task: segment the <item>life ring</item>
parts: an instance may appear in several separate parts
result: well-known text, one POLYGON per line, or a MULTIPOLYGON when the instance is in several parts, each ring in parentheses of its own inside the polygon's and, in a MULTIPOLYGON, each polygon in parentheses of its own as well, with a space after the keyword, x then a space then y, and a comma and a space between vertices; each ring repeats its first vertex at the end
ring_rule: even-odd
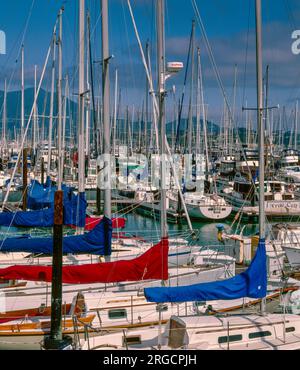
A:
POLYGON ((295 191, 296 189, 295 185, 293 184, 289 184, 288 187, 288 191, 291 192, 295 191))

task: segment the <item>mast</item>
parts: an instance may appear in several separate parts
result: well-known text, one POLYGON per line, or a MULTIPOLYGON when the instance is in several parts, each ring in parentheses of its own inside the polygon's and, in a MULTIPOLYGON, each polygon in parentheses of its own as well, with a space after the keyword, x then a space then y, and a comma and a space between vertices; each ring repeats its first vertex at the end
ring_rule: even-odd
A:
POLYGON ((167 228, 166 197, 166 145, 165 108, 165 70, 166 66, 165 59, 165 37, 164 22, 165 0, 157 0, 157 38, 158 60, 157 64, 158 66, 158 89, 159 111, 159 115, 158 124, 160 135, 160 173, 161 179, 160 183, 161 189, 161 198, 160 202, 161 212, 160 219, 161 217, 161 237, 166 238, 168 234, 167 228))
POLYGON ((264 119, 267 132, 268 132, 268 136, 269 140, 271 135, 270 130, 268 109, 269 99, 269 65, 267 65, 266 68, 265 87, 265 115, 264 119))
POLYGON ((203 127, 204 138, 205 158, 206 168, 205 172, 205 176, 206 180, 208 180, 209 160, 208 146, 207 133, 207 125, 206 112, 204 100, 204 95, 203 80, 201 62, 201 57, 200 48, 198 51, 198 60, 199 76, 199 80, 200 94, 202 111, 203 127))
MULTIPOLYGON (((161 189, 160 210, 161 239, 167 238, 168 234, 167 223, 166 200, 166 138, 165 115, 165 79, 166 70, 165 51, 165 22, 164 18, 165 4, 165 0, 157 0, 157 58, 158 74, 157 78, 158 88, 158 100, 159 104, 158 117, 158 127, 160 134, 159 140, 160 166, 160 185, 161 189)), ((161 321, 162 319, 162 308, 160 304, 158 305, 159 319, 158 342, 158 348, 161 349, 162 339, 161 333, 162 333, 161 321)))
MULTIPOLYGON (((264 198, 265 194, 264 189, 264 173, 265 169, 264 156, 264 135, 263 112, 263 87, 262 64, 262 23, 261 4, 261 0, 256 0, 256 50, 257 94, 257 121, 259 140, 259 237, 260 241, 264 241, 266 233, 265 230, 265 209, 264 198)), ((261 310, 263 314, 265 311, 266 303, 265 298, 261 300, 261 310)))
POLYGON ((48 158, 47 173, 47 177, 51 176, 50 175, 51 166, 52 150, 52 138, 53 122, 54 102, 54 98, 55 78, 55 71, 56 51, 56 37, 54 33, 53 37, 52 54, 52 75, 51 86, 50 107, 49 127, 48 136, 48 158))
POLYGON ((192 142, 193 122, 193 105, 194 85, 194 52, 195 46, 194 48, 195 40, 195 22, 193 19, 192 26, 192 31, 191 52, 191 80, 190 91, 189 108, 188 129, 188 136, 187 145, 188 153, 191 154, 192 152, 192 142))
MULTIPOLYGON (((148 145, 148 131, 149 105, 149 84, 147 76, 146 75, 146 80, 145 103, 144 130, 144 153, 147 153, 148 145)), ((148 69, 149 67, 148 63, 149 57, 149 42, 148 40, 146 44, 146 49, 145 54, 147 57, 146 62, 148 69)))
POLYGON ((259 211, 259 235, 260 239, 265 239, 265 219, 264 196, 264 170, 265 166, 264 159, 264 136, 263 113, 263 88, 262 65, 262 30, 261 7, 261 0, 256 0, 256 53, 257 75, 257 120, 258 124, 259 146, 259 211))
POLYGON ((233 95, 233 99, 232 116, 230 122, 230 141, 231 139, 230 148, 230 155, 233 155, 234 151, 234 125, 235 121, 236 105, 236 99, 237 81, 237 65, 235 65, 234 72, 234 84, 233 95))
MULTIPOLYGON (((21 54, 21 142, 22 142, 24 134, 25 117, 24 100, 25 85, 24 82, 24 45, 22 45, 21 54)), ((27 149, 23 147, 22 158, 22 167, 23 192, 22 207, 23 211, 26 211, 27 207, 27 149)))
POLYGON ((37 104, 36 100, 37 92, 37 65, 35 65, 34 70, 34 99, 35 103, 34 106, 34 110, 33 129, 33 143, 32 147, 33 147, 34 159, 34 163, 35 165, 36 157, 35 159, 36 153, 36 139, 37 121, 37 104))
POLYGON ((63 101, 63 109, 62 134, 62 139, 61 158, 61 167, 62 177, 62 181, 64 181, 64 166, 66 154, 66 149, 65 151, 66 145, 66 129, 67 109, 67 98, 69 95, 69 79, 68 75, 66 75, 65 80, 65 95, 63 101))
POLYGON ((200 122, 200 106, 201 102, 200 97, 200 48, 197 48, 197 97, 196 102, 197 100, 196 107, 196 154, 199 155, 200 153, 200 137, 201 133, 200 122))
POLYGON ((24 104, 25 106, 24 100, 25 102, 24 96, 25 92, 24 75, 24 45, 22 45, 21 54, 21 138, 23 138, 24 133, 24 129, 25 121, 24 123, 25 117, 25 113, 24 104))
MULTIPOLYGON (((200 122, 201 109, 203 106, 203 112, 205 114, 204 109, 203 86, 201 70, 201 65, 200 48, 197 48, 197 91, 196 118, 197 116, 196 123, 196 152, 195 150, 196 156, 196 192, 204 192, 203 180, 202 175, 203 177, 203 170, 202 166, 203 162, 201 150, 200 145, 201 147, 201 120, 200 122)), ((206 135, 205 134, 204 142, 206 145, 205 147, 207 147, 206 135)), ((205 119, 203 114, 203 129, 204 127, 204 123, 205 119)), ((206 167, 206 171, 208 174, 208 164, 206 167)))
POLYGON ((60 12, 60 18, 58 48, 58 79, 57 83, 58 107, 58 162, 58 181, 57 187, 58 185, 58 191, 62 191, 62 163, 63 163, 61 159, 62 157, 62 9, 60 12))
POLYGON ((113 142, 113 158, 115 158, 116 152, 116 142, 117 124, 117 118, 118 100, 118 69, 116 69, 115 72, 115 82, 114 101, 114 119, 113 142))
MULTIPOLYGON (((90 116, 91 104, 90 95, 89 66, 89 57, 90 51, 89 34, 89 30, 88 31, 86 37, 87 48, 86 59, 86 97, 85 101, 86 105, 86 121, 85 142, 85 154, 87 159, 89 159, 90 149, 90 116)), ((89 29, 90 15, 88 13, 87 19, 88 29, 89 29)))
MULTIPOLYGON (((84 35, 85 29, 85 0, 79 0, 79 98, 78 113, 79 125, 78 148, 78 183, 79 195, 84 197, 85 187, 85 145, 84 134, 85 126, 84 122, 85 116, 84 112, 85 110, 85 86, 84 82, 85 66, 85 39, 84 35)), ((80 232, 84 232, 81 229, 80 232)))
POLYGON ((3 106, 2 123, 2 144, 5 149, 7 147, 6 142, 7 144, 6 138, 6 134, 7 116, 7 81, 5 78, 4 87, 4 97, 3 106))
POLYGON ((296 101, 295 114, 295 132, 294 145, 294 149, 297 150, 298 142, 298 100, 296 101))
POLYGON ((63 337, 62 332, 62 271, 63 249, 63 193, 61 189, 61 148, 62 111, 62 20, 63 8, 61 8, 59 12, 59 37, 57 41, 58 45, 58 60, 59 64, 58 71, 58 81, 57 85, 58 93, 58 170, 58 189, 55 193, 54 208, 53 245, 52 279, 51 304, 51 328, 50 335, 45 338, 44 345, 46 349, 62 349, 71 344, 73 338, 69 337, 63 337))
POLYGON ((104 197, 104 216, 110 219, 111 217, 111 163, 110 126, 110 91, 109 68, 110 57, 109 52, 108 18, 108 0, 102 0, 102 57, 103 61, 102 66, 102 73, 103 101, 103 153, 105 158, 104 161, 105 174, 106 176, 104 182, 105 182, 104 197))

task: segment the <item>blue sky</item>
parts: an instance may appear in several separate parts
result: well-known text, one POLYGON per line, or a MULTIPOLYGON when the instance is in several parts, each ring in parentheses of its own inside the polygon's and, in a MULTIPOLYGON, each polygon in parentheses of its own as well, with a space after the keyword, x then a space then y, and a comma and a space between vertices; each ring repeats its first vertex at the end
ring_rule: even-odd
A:
MULTIPOLYGON (((77 58, 77 26, 78 4, 77 0, 15 0, 7 1, 1 0, 0 27, 7 35, 7 56, 0 55, 0 86, 3 86, 4 78, 11 79, 11 89, 17 89, 20 77, 20 60, 16 61, 27 19, 32 9, 24 41, 26 49, 26 86, 32 86, 34 65, 37 64, 40 72, 44 60, 58 10, 64 3, 64 70, 72 76, 76 70, 77 58)), ((238 69, 237 92, 237 116, 241 115, 241 107, 247 99, 249 105, 255 105, 255 35, 254 0, 197 0, 198 5, 228 96, 232 98, 232 92, 235 63, 238 69)), ((296 56, 291 53, 291 34, 293 30, 300 29, 300 5, 298 0, 263 0, 263 28, 264 66, 270 64, 270 104, 287 105, 291 110, 296 99, 300 97, 300 55, 296 56)), ((123 105, 135 105, 140 108, 144 98, 145 84, 145 77, 127 6, 127 0, 109 0, 110 28, 110 48, 114 58, 111 65, 112 80, 115 67, 119 69, 123 105)), ((168 60, 186 61, 191 24, 194 14, 190 0, 166 0, 166 46, 168 60)), ((222 110, 222 97, 208 59, 206 49, 198 26, 196 44, 201 48, 204 74, 205 97, 208 108, 209 117, 216 120, 222 110)), ((152 64, 155 71, 155 17, 154 0, 131 0, 141 38, 144 44, 148 38, 152 44, 152 64)), ((86 6, 90 9, 93 29, 93 58, 98 61, 101 57, 101 33, 100 0, 86 0, 86 6)), ((178 98, 181 93, 184 73, 182 73, 169 83, 169 88, 175 83, 178 98)), ((95 67, 96 85, 100 86, 100 65, 95 67)), ((76 94, 76 81, 72 90, 76 94)), ((170 98, 169 109, 172 103, 170 98)))

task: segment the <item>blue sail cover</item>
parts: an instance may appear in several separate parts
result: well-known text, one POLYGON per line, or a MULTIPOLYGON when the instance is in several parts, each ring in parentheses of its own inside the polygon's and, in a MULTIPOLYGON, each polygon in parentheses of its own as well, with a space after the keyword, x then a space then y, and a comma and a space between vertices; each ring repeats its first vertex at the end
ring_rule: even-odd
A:
POLYGON ((145 288, 144 293, 147 301, 159 303, 170 302, 204 301, 215 300, 231 300, 246 297, 259 299, 266 296, 267 288, 267 276, 266 257, 265 240, 260 240, 254 259, 248 269, 244 272, 230 279, 207 283, 203 283, 189 286, 177 287, 145 288))
POLYGON ((27 196, 27 207, 30 209, 35 210, 39 210, 45 208, 49 208, 53 206, 54 202, 54 195, 55 191, 54 187, 52 187, 50 182, 49 179, 45 185, 40 184, 37 180, 32 180, 28 189, 27 196))
MULTIPOLYGON (((54 207, 44 209, 28 211, 6 212, 0 213, 0 226, 29 227, 52 227, 54 220, 54 207)), ((84 194, 75 195, 72 191, 64 194, 63 207, 64 205, 64 225, 74 225, 80 227, 85 227, 86 210, 87 204, 84 194)))
POLYGON ((5 212, 0 212, 0 225, 10 227, 10 226, 19 227, 48 227, 53 226, 54 216, 54 212, 53 208, 49 208, 49 209, 30 211, 5 212))
MULTIPOLYGON (((27 206, 29 209, 36 210, 53 207, 54 203, 54 197, 57 190, 57 186, 52 185, 49 176, 45 184, 40 183, 36 180, 32 180, 28 189, 27 198, 27 206)), ((69 196, 73 192, 74 188, 62 184, 62 190, 64 194, 64 199, 69 196)))
MULTIPOLYGON (((91 231, 83 235, 68 236, 63 238, 63 254, 74 254, 85 253, 101 255, 111 255, 112 221, 104 216, 100 223, 91 231)), ((20 237, 12 238, 8 238, 0 242, 0 252, 25 252, 52 255, 53 247, 53 237, 43 238, 34 238, 25 235, 20 237)))
POLYGON ((80 193, 76 195, 72 192, 65 196, 63 202, 64 206, 64 224, 67 225, 73 225, 84 228, 85 226, 87 202, 85 197, 85 193, 80 193))

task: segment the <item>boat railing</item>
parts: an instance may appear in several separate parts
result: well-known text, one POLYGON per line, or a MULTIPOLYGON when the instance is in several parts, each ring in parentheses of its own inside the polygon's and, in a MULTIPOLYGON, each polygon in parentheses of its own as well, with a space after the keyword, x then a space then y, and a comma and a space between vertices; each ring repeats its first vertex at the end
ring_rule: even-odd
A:
MULTIPOLYGON (((81 349, 82 347, 80 339, 79 326, 83 326, 84 339, 85 343, 87 343, 88 350, 92 349, 91 348, 90 343, 90 334, 93 333, 104 335, 114 332, 118 332, 122 331, 124 335, 124 338, 126 338, 125 332, 125 329, 115 328, 110 328, 109 330, 105 330, 101 328, 97 328, 88 323, 85 322, 75 315, 71 318, 73 318, 74 336, 74 342, 73 344, 75 349, 81 349)), ((126 339, 125 339, 124 343, 126 347, 127 350, 128 348, 127 343, 126 339)))

